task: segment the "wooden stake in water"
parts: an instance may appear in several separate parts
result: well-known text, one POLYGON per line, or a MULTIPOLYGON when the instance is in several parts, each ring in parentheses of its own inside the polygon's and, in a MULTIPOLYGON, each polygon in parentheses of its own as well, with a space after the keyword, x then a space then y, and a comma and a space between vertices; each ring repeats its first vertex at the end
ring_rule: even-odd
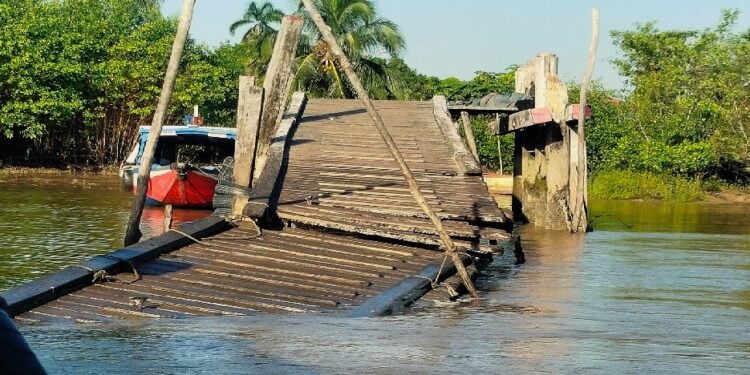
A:
POLYGON ((161 131, 169 102, 170 102, 180 62, 192 19, 195 0, 184 0, 178 27, 166 73, 159 101, 152 120, 150 131, 141 160, 137 181, 137 190, 130 215, 124 239, 124 245, 128 246, 137 243, 142 235, 139 227, 141 217, 145 204, 147 184, 150 173, 154 155, 161 131))
POLYGON ((447 253, 451 258, 455 265, 465 287, 473 298, 479 298, 478 293, 451 238, 448 234, 439 218, 427 203, 413 175, 375 108, 367 93, 348 59, 341 49, 330 29, 325 23, 317 9, 311 0, 301 0, 322 36, 324 41, 328 44, 331 52, 341 65, 346 75, 366 109, 377 129, 400 168, 407 182, 409 189, 415 200, 424 212, 430 219, 436 230, 447 253))
MULTIPOLYGON (((585 125, 586 97, 594 67, 599 38, 599 13, 597 9, 593 7, 592 12, 592 33, 589 46, 587 66, 581 84, 580 91, 578 128, 576 134, 579 141, 577 150, 575 150, 578 154, 578 164, 575 166, 577 172, 575 181, 570 180, 571 184, 575 184, 576 189, 571 189, 571 193, 576 195, 571 198, 573 205, 573 222, 571 226, 571 231, 575 233, 582 229, 585 231, 588 226, 587 172, 587 157, 585 137, 585 125)), ((571 172, 574 167, 571 165, 571 172)))
POLYGON ((168 232, 171 228, 172 223, 173 219, 173 206, 170 204, 164 206, 163 230, 164 233, 168 232))

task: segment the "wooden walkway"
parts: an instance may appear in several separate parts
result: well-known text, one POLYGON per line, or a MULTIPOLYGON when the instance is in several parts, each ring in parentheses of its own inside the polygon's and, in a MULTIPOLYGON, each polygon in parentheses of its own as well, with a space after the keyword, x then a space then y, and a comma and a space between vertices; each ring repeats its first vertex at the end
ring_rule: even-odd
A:
MULTIPOLYGON (((420 209, 409 192, 404 177, 360 102, 356 100, 320 100, 309 100, 301 121, 294 133, 290 148, 286 175, 278 204, 277 213, 279 217, 292 222, 430 245, 439 245, 437 234, 429 220, 420 209)), ((443 220, 446 227, 459 246, 477 249, 481 240, 487 240, 487 247, 508 239, 507 218, 489 193, 480 176, 461 175, 453 155, 458 151, 452 148, 436 121, 433 102, 410 102, 376 101, 375 105, 411 169, 428 201, 443 220)))
MULTIPOLYGON (((234 226, 214 215, 152 239, 106 254, 5 292, 9 312, 20 322, 104 322, 125 318, 178 318, 207 315, 244 315, 262 312, 325 312, 356 316, 387 314, 402 308, 432 289, 435 278, 452 283, 451 291, 458 287, 452 262, 445 262, 435 230, 411 197, 401 173, 360 103, 353 100, 309 100, 298 96, 293 107, 305 112, 295 114, 287 124, 290 134, 282 134, 284 157, 279 159, 280 172, 261 184, 273 189, 260 231, 251 221, 234 226)), ((455 142, 458 133, 449 120, 442 122, 432 102, 375 102, 378 109, 431 205, 436 209, 474 275, 509 238, 509 220, 497 206, 479 175, 470 174, 473 167, 467 163, 465 146, 455 142)))
MULTIPOLYGON (((240 227, 201 240, 203 244, 195 243, 137 266, 142 279, 132 283, 102 282, 72 293, 16 317, 17 321, 31 323, 70 320, 78 322, 104 322, 124 318, 179 318, 210 315, 245 315, 261 312, 313 312, 347 310, 417 272, 427 264, 441 260, 440 254, 433 251, 299 229, 267 230, 259 237, 255 229, 240 227)), ((118 274, 118 279, 129 282, 134 276, 131 272, 118 274)))

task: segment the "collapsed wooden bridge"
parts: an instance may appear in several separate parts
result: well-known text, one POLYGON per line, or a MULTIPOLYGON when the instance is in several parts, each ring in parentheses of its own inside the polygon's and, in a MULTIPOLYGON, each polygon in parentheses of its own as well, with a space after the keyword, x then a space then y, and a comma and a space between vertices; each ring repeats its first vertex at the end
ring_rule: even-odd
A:
MULTIPOLYGON (((283 21, 263 87, 255 87, 253 77, 241 77, 234 167, 223 171, 215 200, 216 211, 209 217, 169 230, 157 237, 105 254, 2 293, 9 314, 20 322, 104 322, 124 318, 185 317, 203 315, 245 315, 260 312, 324 312, 352 316, 384 315, 398 311, 428 293, 439 299, 455 299, 464 285, 470 294, 476 295, 471 279, 505 247, 515 247, 511 221, 497 205, 483 181, 474 146, 469 153, 450 114, 444 97, 436 97, 430 102, 370 101, 326 25, 317 25, 363 101, 326 99, 308 100, 301 91, 290 96, 291 64, 302 27, 302 19, 287 16, 283 21)), ((535 94, 534 108, 502 107, 503 116, 493 125, 496 135, 517 131, 514 200, 524 203, 520 215, 536 221, 554 221, 576 231, 569 214, 571 205, 566 193, 580 171, 568 161, 578 148, 579 135, 571 122, 587 112, 568 105, 564 86, 556 80, 556 56, 543 53, 517 74, 517 91, 535 94), (547 211, 566 220, 537 220, 533 213, 547 211), (525 188, 540 182, 548 189, 525 188)), ((141 170, 148 170, 150 157, 143 157, 141 170)), ((158 123, 151 134, 160 134, 158 123)), ((155 149, 154 141, 145 147, 155 149)))
MULTIPOLYGON (((224 219, 233 212, 221 208, 213 215, 145 241, 97 257, 3 293, 10 314, 18 321, 27 323, 64 321, 103 322, 125 318, 187 317, 205 315, 245 315, 260 312, 327 312, 355 316, 387 314, 402 308, 431 290, 443 288, 441 298, 455 297, 460 284, 456 279, 455 268, 439 248, 438 234, 413 200, 394 162, 360 104, 352 100, 306 100, 303 93, 295 93, 269 148, 269 158, 244 209, 246 216, 259 218, 260 228, 253 221, 224 219)), ((459 249, 471 275, 475 275, 510 239, 508 218, 496 205, 481 178, 476 160, 468 153, 444 107, 444 99, 438 98, 432 102, 376 102, 376 107, 396 141, 431 205, 435 208, 459 249)))

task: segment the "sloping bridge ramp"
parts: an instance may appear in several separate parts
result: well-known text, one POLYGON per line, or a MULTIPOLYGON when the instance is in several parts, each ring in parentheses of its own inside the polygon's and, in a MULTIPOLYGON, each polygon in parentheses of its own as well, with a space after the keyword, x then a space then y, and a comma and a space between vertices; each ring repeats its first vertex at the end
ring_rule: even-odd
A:
MULTIPOLYGON (((286 175, 281 181, 282 187, 277 209, 278 217, 291 222, 429 245, 439 245, 437 233, 410 193, 402 173, 361 103, 356 100, 317 99, 309 101, 292 139, 288 157, 286 175)), ((479 249, 481 243, 486 243, 488 248, 508 238, 507 228, 508 220, 489 193, 480 175, 467 175, 461 171, 467 168, 457 156, 468 157, 465 147, 448 142, 451 135, 459 137, 452 123, 441 128, 432 102, 375 101, 375 106, 407 162, 428 202, 443 221, 447 229, 460 247, 479 249)))

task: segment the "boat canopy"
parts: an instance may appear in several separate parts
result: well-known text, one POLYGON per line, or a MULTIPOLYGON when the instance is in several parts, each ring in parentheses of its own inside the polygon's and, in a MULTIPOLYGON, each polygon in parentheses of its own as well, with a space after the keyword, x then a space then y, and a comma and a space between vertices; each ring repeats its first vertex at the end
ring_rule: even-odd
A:
MULTIPOLYGON (((236 137, 236 128, 220 127, 213 127, 173 125, 163 126, 160 136, 160 147, 165 144, 204 145, 217 144, 229 144, 233 147, 234 141, 236 137)), ((139 163, 147 141, 151 128, 150 126, 141 126, 139 130, 139 140, 138 144, 126 160, 126 163, 139 163)))

